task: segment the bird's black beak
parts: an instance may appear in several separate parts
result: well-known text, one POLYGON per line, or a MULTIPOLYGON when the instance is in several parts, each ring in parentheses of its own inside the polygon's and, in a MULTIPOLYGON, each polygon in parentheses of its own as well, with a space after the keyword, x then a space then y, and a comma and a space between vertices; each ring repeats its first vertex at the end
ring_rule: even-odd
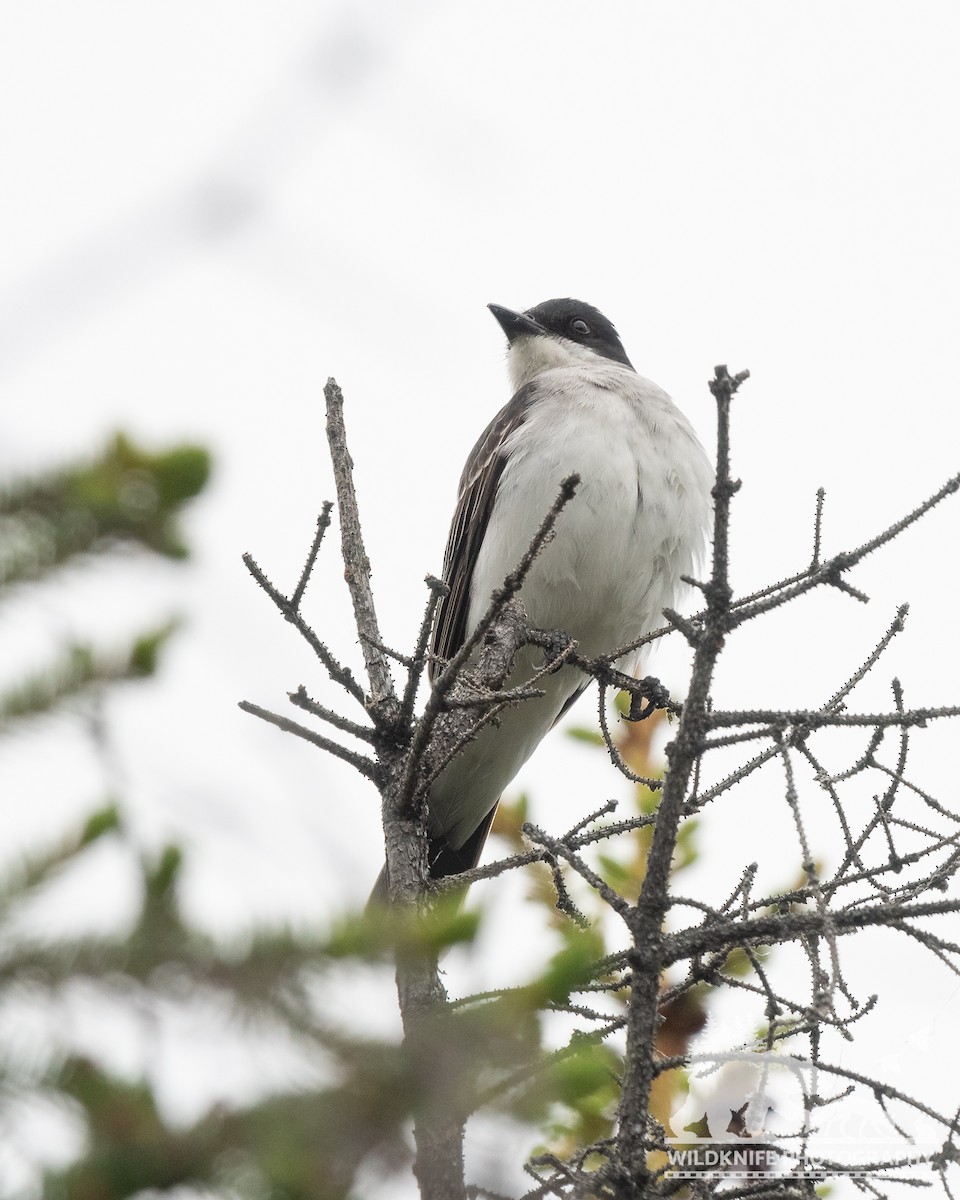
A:
POLYGON ((522 336, 542 334, 546 331, 535 321, 525 314, 511 310, 496 304, 488 304, 489 309, 500 325, 510 343, 522 336))

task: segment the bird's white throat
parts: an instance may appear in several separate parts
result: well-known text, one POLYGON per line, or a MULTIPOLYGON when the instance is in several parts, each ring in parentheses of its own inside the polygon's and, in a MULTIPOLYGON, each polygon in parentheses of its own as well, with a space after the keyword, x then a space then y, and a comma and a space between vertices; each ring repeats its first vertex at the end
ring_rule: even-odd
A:
POLYGON ((546 370, 581 365, 585 362, 602 363, 603 359, 592 350, 568 339, 556 336, 540 335, 525 335, 515 339, 510 346, 507 358, 508 371, 515 391, 520 389, 546 370))

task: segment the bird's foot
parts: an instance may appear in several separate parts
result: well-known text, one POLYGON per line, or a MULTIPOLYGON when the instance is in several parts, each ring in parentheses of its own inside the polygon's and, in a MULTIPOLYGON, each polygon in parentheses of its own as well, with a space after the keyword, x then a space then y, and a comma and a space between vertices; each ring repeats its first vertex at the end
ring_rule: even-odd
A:
POLYGON ((679 711, 679 706, 671 703, 669 690, 655 677, 649 676, 642 679, 633 681, 628 689, 630 696, 630 706, 625 718, 632 722, 642 721, 658 710, 679 711))
POLYGON ((560 669, 570 651, 576 646, 576 642, 563 629, 537 629, 531 631, 530 642, 543 649, 547 673, 553 673, 560 669))

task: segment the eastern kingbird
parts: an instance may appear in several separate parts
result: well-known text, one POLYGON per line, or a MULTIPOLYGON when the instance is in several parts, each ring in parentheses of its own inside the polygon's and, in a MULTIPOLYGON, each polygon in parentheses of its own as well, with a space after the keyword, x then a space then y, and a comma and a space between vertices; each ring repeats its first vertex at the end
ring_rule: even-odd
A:
MULTIPOLYGON (((440 606, 432 637, 432 652, 442 661, 456 654, 489 605, 492 594, 518 564, 557 495, 562 479, 576 472, 582 480, 576 496, 559 515, 554 538, 535 560, 520 594, 533 627, 562 630, 578 643, 580 653, 590 658, 611 653, 659 626, 663 607, 672 606, 704 548, 714 475, 712 467, 690 424, 664 391, 635 372, 612 323, 592 305, 571 299, 553 299, 521 313, 489 304, 508 341, 508 366, 515 394, 483 432, 466 461, 446 550, 444 576, 450 590, 440 606)), ((546 694, 506 709, 451 761, 432 784, 428 801, 429 869, 435 879, 475 867, 500 797, 539 742, 588 685, 584 674, 567 665, 537 681, 546 694)), ((537 672, 543 651, 522 649, 510 682, 515 684, 537 672)), ((639 653, 625 654, 615 665, 628 673, 638 669, 639 653)), ((375 895, 385 894, 386 878, 382 873, 375 895)))

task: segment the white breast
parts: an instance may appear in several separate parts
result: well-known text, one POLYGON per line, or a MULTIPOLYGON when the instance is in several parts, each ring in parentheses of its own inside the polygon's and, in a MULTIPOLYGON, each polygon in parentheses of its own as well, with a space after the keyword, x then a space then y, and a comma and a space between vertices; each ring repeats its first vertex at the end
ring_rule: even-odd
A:
POLYGON ((589 656, 608 652, 657 626, 662 608, 677 601, 681 574, 691 573, 702 554, 713 472, 688 422, 666 393, 628 369, 614 363, 547 370, 537 378, 539 394, 526 419, 503 447, 508 457, 473 578, 469 621, 472 627, 486 607, 492 592, 516 565, 557 494, 561 480, 575 471, 583 482, 559 518, 554 541, 542 551, 521 594, 531 619, 538 626, 564 628, 589 656))

